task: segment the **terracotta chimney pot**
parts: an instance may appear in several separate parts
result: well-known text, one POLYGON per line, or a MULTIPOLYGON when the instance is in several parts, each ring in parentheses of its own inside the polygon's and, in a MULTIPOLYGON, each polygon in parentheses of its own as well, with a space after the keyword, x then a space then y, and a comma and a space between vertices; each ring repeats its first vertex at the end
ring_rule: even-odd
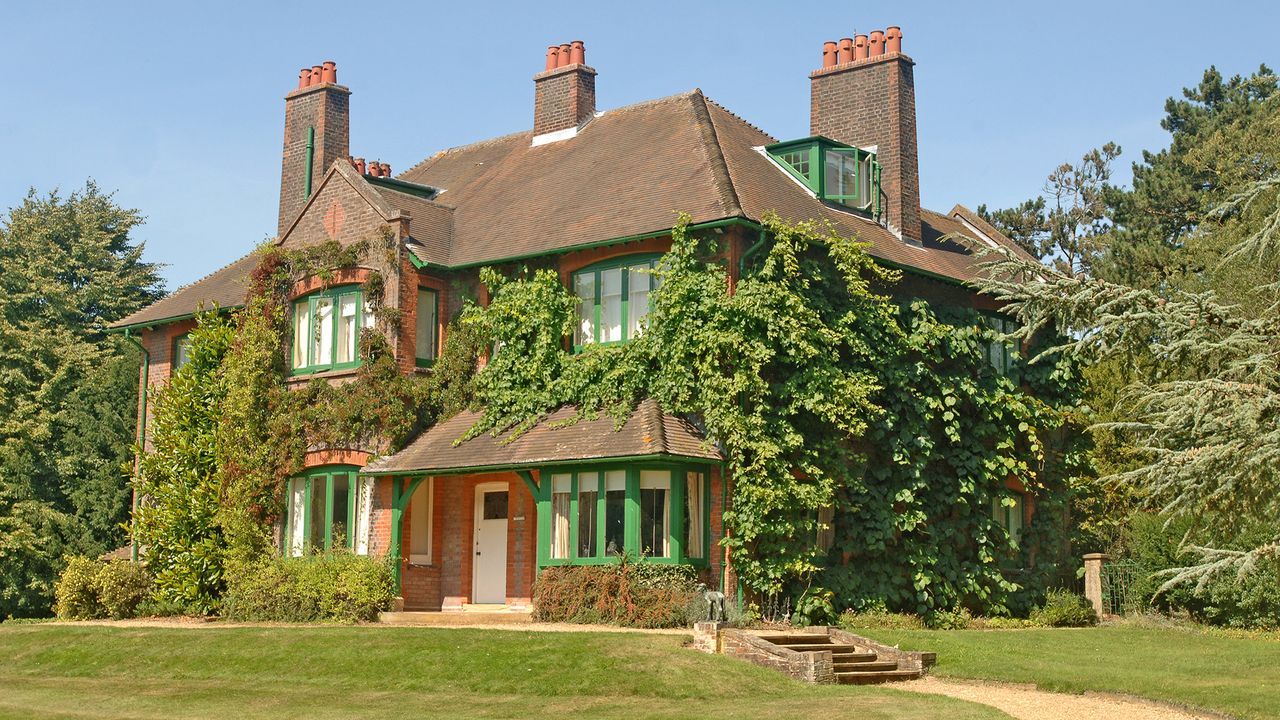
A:
POLYGON ((876 30, 870 33, 869 41, 870 43, 870 57, 876 57, 883 54, 885 45, 883 31, 876 30))
POLYGON ((571 52, 571 45, 567 43, 559 45, 558 67, 565 67, 570 64, 571 52))
POLYGON ((381 163, 380 167, 381 171, 383 177, 391 177, 391 166, 386 163, 381 163))
POLYGON ((571 42, 570 64, 585 64, 585 45, 583 41, 579 40, 571 42))
POLYGON ((891 26, 886 29, 885 38, 886 36, 886 53, 902 53, 902 41, 903 35, 900 26, 891 26))
POLYGON ((335 84, 337 83, 336 74, 336 63, 333 61, 325 61, 322 66, 322 82, 326 83, 335 84))
POLYGON ((837 65, 837 43, 830 41, 823 43, 823 59, 822 68, 828 68, 837 65))
POLYGON ((845 64, 854 60, 853 51, 853 40, 850 38, 843 38, 839 41, 838 48, 838 64, 845 64))
POLYGON ((364 158, 360 157, 355 159, 355 163, 354 164, 357 171, 361 174, 366 174, 366 162, 364 158))
POLYGON ((321 84, 322 80, 322 65, 314 65, 311 70, 311 78, 309 84, 314 85, 321 84))
POLYGON ((868 36, 864 34, 856 36, 854 40, 854 61, 863 60, 868 59, 869 45, 868 36))
POLYGON ((302 68, 299 72, 298 89, 302 89, 308 86, 310 75, 310 68, 302 68))
POLYGON ((545 71, 549 71, 557 68, 558 62, 559 46, 550 46, 547 51, 545 71))

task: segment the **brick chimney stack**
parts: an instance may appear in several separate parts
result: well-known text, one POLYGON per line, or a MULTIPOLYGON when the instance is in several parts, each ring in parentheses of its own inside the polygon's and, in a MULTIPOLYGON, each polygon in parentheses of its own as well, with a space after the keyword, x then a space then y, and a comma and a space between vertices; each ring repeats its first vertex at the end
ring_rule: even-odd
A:
POLYGON ((585 47, 581 40, 572 43, 548 47, 545 70, 534 76, 535 88, 535 101, 533 134, 535 138, 552 133, 566 131, 566 137, 572 137, 572 130, 580 127, 595 114, 595 84, 596 70, 585 64, 585 47))
POLYGON ((327 170, 336 160, 349 158, 349 88, 337 84, 336 63, 328 61, 320 65, 300 70, 298 84, 285 98, 285 124, 278 229, 278 235, 301 209, 327 170))
POLYGON ((921 240, 920 199, 913 69, 914 61, 902 52, 902 33, 900 27, 892 26, 886 30, 824 44, 823 67, 811 73, 811 133, 863 148, 876 147, 878 160, 882 168, 881 185, 886 221, 907 242, 918 245, 921 240))

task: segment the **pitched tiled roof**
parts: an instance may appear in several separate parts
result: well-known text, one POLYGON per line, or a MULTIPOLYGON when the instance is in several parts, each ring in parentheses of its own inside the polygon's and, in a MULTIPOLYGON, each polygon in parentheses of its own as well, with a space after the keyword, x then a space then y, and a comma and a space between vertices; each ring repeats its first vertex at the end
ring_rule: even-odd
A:
MULTIPOLYGON (((429 199, 382 183, 368 183, 341 162, 325 178, 341 171, 370 201, 386 212, 410 214, 409 249, 421 260, 435 265, 459 267, 562 251, 610 240, 661 232, 673 226, 678 212, 688 212, 695 223, 731 218, 758 220, 770 209, 786 220, 827 219, 841 232, 870 244, 869 252, 885 262, 961 282, 976 278, 980 270, 974 256, 958 243, 938 241, 949 233, 975 234, 1019 251, 1009 240, 975 214, 959 205, 946 214, 922 210, 922 244, 912 246, 875 221, 817 200, 758 149, 776 140, 695 91, 599 113, 570 139, 533 146, 531 132, 518 133, 438 153, 400 175, 397 179, 440 191, 429 199)), ((203 302, 230 306, 242 303, 243 288, 228 280, 246 275, 254 267, 251 255, 115 324, 119 327, 189 315, 203 302)))
POLYGON ((573 424, 557 427, 558 422, 572 417, 576 411, 571 406, 559 409, 524 434, 509 442, 506 434, 497 437, 486 433, 462 443, 454 445, 480 418, 480 413, 465 411, 430 428, 400 452, 375 461, 364 468, 364 472, 385 474, 414 473, 449 473, 482 468, 494 469, 545 465, 571 461, 662 455, 717 461, 723 458, 691 424, 661 412, 655 401, 645 400, 640 403, 624 425, 615 431, 613 419, 604 414, 595 419, 582 419, 573 424))
POLYGON ((258 253, 255 251, 203 278, 180 288, 167 296, 136 312, 112 323, 109 327, 119 329, 152 325, 190 316, 200 309, 233 308, 243 305, 248 287, 249 276, 258 265, 258 253))
MULTIPOLYGON (((817 200, 757 149, 777 141, 696 91, 604 112, 589 122, 571 139, 532 147, 529 131, 442 152, 405 172, 400 179, 445 189, 436 201, 456 209, 448 265, 467 265, 564 250, 581 245, 668 229, 678 211, 690 212, 695 223, 738 216, 757 221, 771 209, 787 220, 828 219, 842 233, 870 243, 870 253, 888 262, 960 281, 972 280, 978 273, 973 256, 960 244, 930 242, 960 226, 939 213, 923 213, 923 246, 907 244, 886 228, 862 216, 817 200)), ((1008 242, 987 226, 996 242, 1008 242)))

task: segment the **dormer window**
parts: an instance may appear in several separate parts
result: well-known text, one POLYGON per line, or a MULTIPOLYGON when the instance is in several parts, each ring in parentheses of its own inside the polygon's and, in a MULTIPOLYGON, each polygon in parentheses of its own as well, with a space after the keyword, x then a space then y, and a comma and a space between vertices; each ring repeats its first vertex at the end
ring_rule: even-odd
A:
POLYGON ((874 153, 819 136, 766 146, 765 150, 778 164, 822 200, 840 204, 874 217, 880 216, 880 166, 874 153))

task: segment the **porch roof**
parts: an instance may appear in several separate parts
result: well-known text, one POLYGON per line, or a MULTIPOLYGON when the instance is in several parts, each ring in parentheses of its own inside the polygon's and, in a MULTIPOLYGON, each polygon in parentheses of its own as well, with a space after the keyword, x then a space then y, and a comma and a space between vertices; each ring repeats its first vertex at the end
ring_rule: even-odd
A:
POLYGON ((570 405, 552 413, 526 433, 510 441, 510 433, 486 434, 455 444, 481 417, 479 412, 465 411, 432 427, 399 452, 370 463, 361 472, 371 474, 454 474, 467 471, 511 469, 609 459, 673 457, 715 462, 723 459, 721 455, 692 424, 662 412, 655 401, 647 399, 640 403, 622 427, 615 430, 613 419, 605 414, 558 427, 558 422, 571 418, 577 410, 570 405))

